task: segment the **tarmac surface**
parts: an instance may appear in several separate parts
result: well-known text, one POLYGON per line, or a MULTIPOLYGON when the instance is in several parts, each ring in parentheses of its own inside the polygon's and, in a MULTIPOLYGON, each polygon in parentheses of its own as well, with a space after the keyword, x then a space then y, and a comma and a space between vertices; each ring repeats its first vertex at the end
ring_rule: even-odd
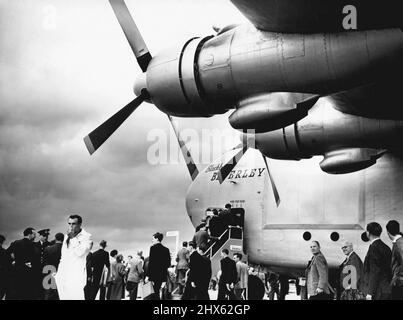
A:
MULTIPOLYGON (((300 295, 299 297, 296 293, 295 285, 291 282, 289 285, 289 294, 287 295, 285 300, 300 300, 300 295)), ((210 301, 211 300, 217 300, 217 298, 218 290, 209 290, 210 301)), ((174 293, 172 295, 172 300, 180 300, 181 296, 181 295, 174 293)), ((127 291, 125 292, 126 296, 124 300, 129 300, 128 293, 127 291)), ((139 290, 139 295, 137 300, 142 300, 142 298, 140 294, 140 287, 139 290)), ((267 295, 266 293, 263 299, 264 300, 268 300, 267 295)), ((277 297, 274 299, 277 300, 277 297)))

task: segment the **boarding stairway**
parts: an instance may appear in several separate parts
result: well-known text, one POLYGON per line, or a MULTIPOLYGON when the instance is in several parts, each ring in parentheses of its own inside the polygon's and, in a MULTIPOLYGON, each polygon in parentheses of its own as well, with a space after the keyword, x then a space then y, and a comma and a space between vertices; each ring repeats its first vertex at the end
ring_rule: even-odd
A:
POLYGON ((204 255, 210 258, 212 270, 212 276, 216 277, 218 272, 220 269, 221 251, 224 249, 228 249, 230 258, 232 258, 234 253, 241 253, 243 256, 242 260, 247 263, 247 257, 244 251, 244 247, 243 228, 239 226, 229 226, 221 235, 218 239, 214 240, 204 253, 204 255))

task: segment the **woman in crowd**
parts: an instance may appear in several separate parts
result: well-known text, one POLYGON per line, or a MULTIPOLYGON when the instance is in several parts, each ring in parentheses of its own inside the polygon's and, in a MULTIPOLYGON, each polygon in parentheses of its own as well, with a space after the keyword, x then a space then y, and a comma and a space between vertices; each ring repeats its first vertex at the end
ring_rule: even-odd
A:
POLYGON ((126 273, 125 269, 126 269, 124 264, 122 263, 123 259, 123 255, 120 254, 116 256, 116 264, 111 265, 112 280, 110 300, 121 300, 124 296, 124 278, 126 273))

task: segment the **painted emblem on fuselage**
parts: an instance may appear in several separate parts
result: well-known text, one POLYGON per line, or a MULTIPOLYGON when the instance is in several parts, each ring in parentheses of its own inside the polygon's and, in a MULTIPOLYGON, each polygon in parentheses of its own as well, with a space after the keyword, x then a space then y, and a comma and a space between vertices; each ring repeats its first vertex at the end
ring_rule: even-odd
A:
MULTIPOLYGON (((260 177, 266 168, 262 167, 264 168, 243 169, 237 170, 232 170, 228 176, 227 179, 240 179, 247 178, 260 177)), ((216 169, 216 170, 213 174, 210 181, 218 180, 218 169, 216 169)), ((207 169, 206 172, 208 172, 207 169)))

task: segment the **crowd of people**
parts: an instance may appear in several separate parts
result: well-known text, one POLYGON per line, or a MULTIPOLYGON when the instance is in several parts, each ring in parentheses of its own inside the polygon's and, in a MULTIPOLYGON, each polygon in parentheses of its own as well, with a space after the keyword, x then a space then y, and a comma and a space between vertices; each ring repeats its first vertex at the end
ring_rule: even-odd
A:
MULTIPOLYGON (((158 232, 153 235, 148 257, 144 257, 142 251, 137 251, 135 257, 128 255, 126 263, 122 254, 115 249, 108 252, 106 240, 100 241, 98 249, 92 252, 93 245, 92 236, 82 228, 82 218, 78 215, 71 215, 68 219, 68 234, 56 233, 53 241, 48 241, 50 230, 44 229, 37 231, 30 226, 23 231, 23 239, 12 242, 8 249, 2 248, 6 238, 0 234, 0 299, 61 300, 119 300, 127 298, 131 300, 142 299, 170 299, 174 290, 181 299, 210 300, 209 289, 214 289, 218 286, 217 300, 240 300, 253 299, 253 292, 248 292, 248 286, 255 279, 261 279, 259 285, 264 284, 269 299, 284 299, 288 288, 288 279, 271 272, 257 272, 243 261, 243 253, 237 252, 231 257, 228 248, 221 249, 220 270, 217 275, 213 275, 210 257, 206 252, 211 242, 217 240, 217 230, 223 232, 222 224, 237 225, 242 223, 227 213, 231 211, 231 206, 227 204, 225 212, 212 212, 197 228, 192 241, 183 243, 175 258, 177 263, 173 263, 169 249, 162 244, 163 234, 158 232), (38 234, 40 241, 34 241, 38 234)), ((392 251, 380 238, 382 227, 376 222, 369 223, 366 228, 366 234, 371 243, 363 263, 350 242, 343 242, 342 250, 346 257, 339 269, 338 285, 332 286, 329 281, 329 271, 326 259, 322 252, 318 241, 312 241, 310 249, 313 255, 305 271, 305 276, 298 279, 297 287, 302 299, 322 300, 327 299, 357 300, 362 299, 403 299, 403 241, 399 223, 392 219, 386 226, 387 233, 393 244, 392 251)))
POLYGON ((403 240, 399 223, 395 220, 390 220, 386 225, 388 236, 392 242, 392 249, 380 239, 383 230, 381 225, 376 222, 369 223, 366 227, 366 236, 371 243, 369 247, 363 263, 358 254, 354 251, 353 244, 348 241, 344 242, 341 248, 346 257, 339 268, 337 283, 334 288, 329 282, 329 271, 326 259, 322 252, 318 241, 312 241, 310 248, 313 255, 307 266, 305 273, 305 277, 301 279, 300 283, 302 288, 301 293, 302 299, 321 300, 339 299, 344 300, 403 300, 403 240))
MULTIPOLYGON (((183 243, 184 247, 177 253, 176 265, 172 265, 170 250, 162 244, 163 234, 157 232, 153 236, 148 258, 144 258, 142 251, 138 251, 134 257, 129 254, 125 263, 123 255, 116 250, 106 251, 107 244, 105 240, 100 241, 98 249, 92 252, 93 245, 92 236, 82 226, 82 216, 72 214, 68 219, 68 234, 56 233, 54 240, 49 242, 50 228, 37 231, 30 226, 23 231, 23 239, 12 242, 8 248, 3 248, 6 238, 0 234, 0 299, 43 300, 96 300, 119 300, 127 297, 131 300, 141 299, 169 299, 174 289, 178 289, 183 299, 209 299, 208 291, 211 277, 211 260, 204 255, 208 239, 200 235, 200 231, 206 231, 205 227, 200 227, 193 241, 183 243), (35 241, 38 235, 40 241, 35 241)), ((228 287, 221 282, 230 284, 231 291, 237 280, 235 262, 227 257, 229 251, 223 250, 223 261, 233 261, 233 269, 227 266, 223 268, 220 286, 220 293, 228 287)))

